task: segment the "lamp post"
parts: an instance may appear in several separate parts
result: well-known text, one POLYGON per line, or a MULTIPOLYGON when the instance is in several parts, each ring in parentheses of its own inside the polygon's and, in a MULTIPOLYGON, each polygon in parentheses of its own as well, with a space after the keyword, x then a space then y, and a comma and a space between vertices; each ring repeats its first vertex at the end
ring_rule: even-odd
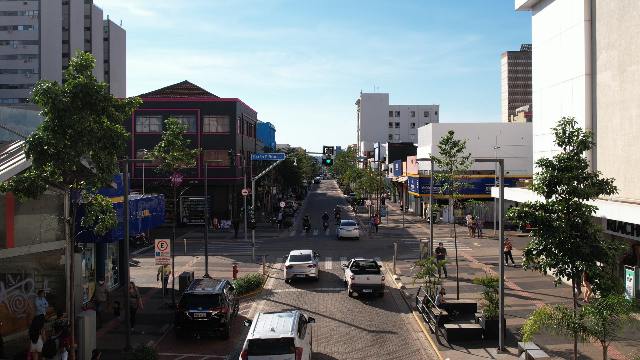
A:
POLYGON ((204 228, 205 262, 205 273, 202 278, 211 278, 208 272, 208 223, 209 213, 208 190, 208 174, 207 172, 208 168, 208 164, 215 163, 221 163, 223 160, 204 160, 204 200, 205 204, 204 219, 204 228))
POLYGON ((430 173, 429 204, 428 213, 428 217, 430 225, 430 237, 428 254, 429 258, 433 256, 433 219, 432 215, 433 201, 433 183, 434 163, 431 158, 420 158, 416 161, 429 161, 431 166, 430 173))
POLYGON ((503 252, 502 247, 504 243, 504 227, 502 223, 504 215, 504 208, 503 204, 504 198, 504 159, 475 159, 474 162, 491 162, 498 163, 500 170, 499 196, 498 201, 499 207, 498 214, 500 223, 499 224, 499 245, 498 243, 499 257, 498 259, 499 263, 499 295, 500 299, 499 306, 499 346, 497 351, 501 352, 505 350, 504 345, 504 333, 505 335, 504 320, 504 263, 502 260, 503 252))
POLYGON ((124 230, 123 242, 126 264, 124 267, 124 274, 123 278, 126 282, 125 297, 125 302, 124 306, 125 310, 125 323, 126 338, 125 351, 128 352, 132 350, 131 343, 131 333, 130 300, 130 294, 128 290, 130 279, 130 264, 129 243, 128 239, 129 233, 129 188, 128 165, 131 163, 152 163, 153 159, 127 159, 122 160, 123 166, 123 208, 124 230))

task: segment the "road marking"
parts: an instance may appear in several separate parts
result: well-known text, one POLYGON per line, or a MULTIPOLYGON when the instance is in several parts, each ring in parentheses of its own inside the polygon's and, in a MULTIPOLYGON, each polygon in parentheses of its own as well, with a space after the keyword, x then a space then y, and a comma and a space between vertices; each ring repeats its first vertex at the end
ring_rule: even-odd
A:
POLYGON ((325 270, 331 270, 332 268, 332 257, 325 257, 325 261, 324 266, 325 270))
POLYGON ((313 235, 316 236, 318 235, 318 231, 316 228, 313 232, 313 235))
POLYGON ((223 356, 221 355, 213 355, 193 354, 187 354, 167 353, 160 353, 157 355, 166 356, 179 356, 181 357, 177 359, 182 359, 186 357, 199 357, 200 359, 219 358, 227 358, 227 355, 223 356))
POLYGON ((289 236, 295 236, 296 232, 297 231, 293 230, 289 233, 289 236))
MULTIPOLYGON (((405 244, 414 252, 419 252, 420 250, 420 245, 419 240, 414 240, 410 241, 405 241, 405 244)), ((443 247, 450 251, 451 250, 455 249, 455 245, 453 241, 443 240, 445 241, 437 241, 437 243, 441 242, 443 243, 443 247)), ((464 243, 458 242, 458 250, 467 251, 473 251, 473 249, 468 246, 464 243)))

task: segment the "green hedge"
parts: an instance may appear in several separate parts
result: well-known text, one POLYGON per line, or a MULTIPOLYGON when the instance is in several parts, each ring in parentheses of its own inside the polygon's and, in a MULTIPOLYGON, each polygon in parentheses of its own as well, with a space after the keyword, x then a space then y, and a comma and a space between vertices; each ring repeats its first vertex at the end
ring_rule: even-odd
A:
POLYGON ((234 281, 233 284, 237 291, 237 295, 240 296, 256 291, 260 289, 265 280, 265 276, 256 272, 255 274, 249 274, 234 281))
POLYGON ((134 351, 132 355, 131 360, 158 360, 159 356, 155 348, 151 346, 140 344, 134 351))

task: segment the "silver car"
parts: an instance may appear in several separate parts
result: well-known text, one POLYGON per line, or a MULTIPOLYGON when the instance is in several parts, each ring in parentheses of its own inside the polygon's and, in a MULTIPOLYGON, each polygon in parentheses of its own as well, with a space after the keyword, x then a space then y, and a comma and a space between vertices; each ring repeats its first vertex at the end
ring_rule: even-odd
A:
POLYGON ((357 223, 353 220, 342 220, 337 230, 337 235, 338 239, 343 238, 349 237, 359 239, 359 229, 357 223))
POLYGON ((319 281, 319 270, 318 263, 320 255, 310 250, 293 250, 286 257, 284 268, 285 282, 289 282, 295 278, 312 278, 315 282, 319 281))

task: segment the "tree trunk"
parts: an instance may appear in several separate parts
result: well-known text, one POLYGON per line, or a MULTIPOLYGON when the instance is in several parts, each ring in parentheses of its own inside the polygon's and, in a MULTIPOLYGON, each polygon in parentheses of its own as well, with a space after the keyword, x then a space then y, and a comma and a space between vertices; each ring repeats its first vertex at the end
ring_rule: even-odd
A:
MULTIPOLYGON (((578 299, 577 286, 576 279, 572 279, 573 304, 573 307, 574 317, 577 317, 577 303, 578 299)), ((574 360, 577 360, 577 334, 574 333, 573 341, 574 339, 573 348, 574 352, 573 356, 574 360)))
POLYGON ((608 358, 608 345, 607 345, 603 343, 602 345, 603 353, 603 360, 607 360, 608 358))
POLYGON ((457 238, 457 233, 455 227, 455 222, 453 223, 454 237, 455 256, 456 266, 456 282, 457 292, 456 290, 457 296, 457 300, 461 299, 460 298, 459 278, 458 273, 459 275, 458 259, 457 238))

